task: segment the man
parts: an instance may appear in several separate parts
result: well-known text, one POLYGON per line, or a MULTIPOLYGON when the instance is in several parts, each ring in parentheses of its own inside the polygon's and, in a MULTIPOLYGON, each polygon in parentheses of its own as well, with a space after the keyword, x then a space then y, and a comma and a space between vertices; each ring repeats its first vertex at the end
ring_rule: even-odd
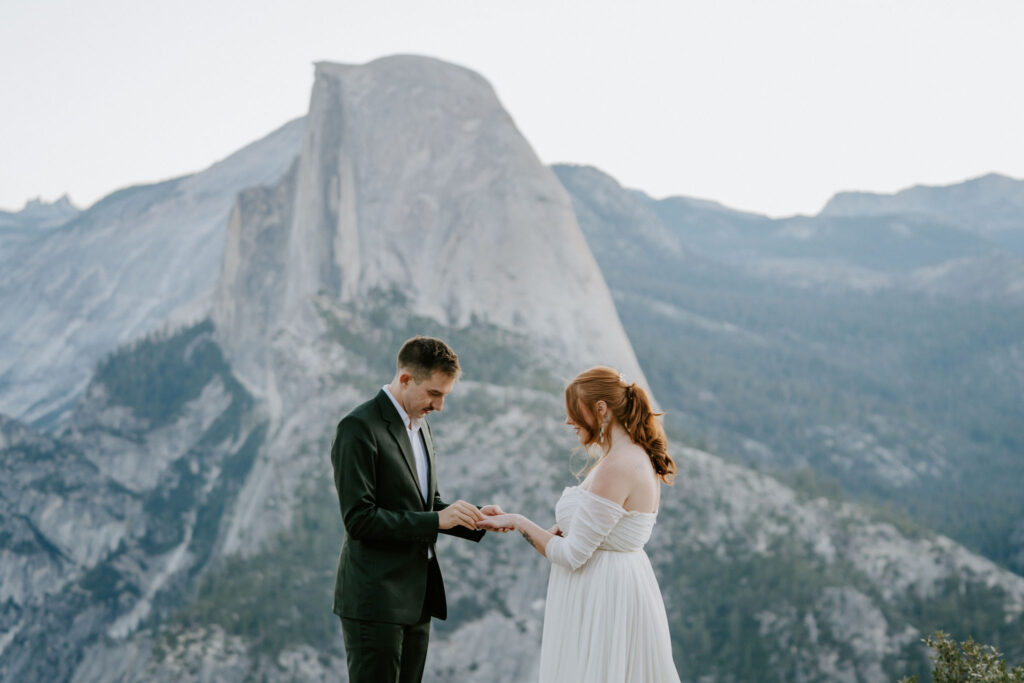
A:
POLYGON ((445 504, 437 491, 434 449, 426 414, 441 410, 461 372, 456 354, 442 340, 418 336, 405 342, 398 355, 396 373, 391 383, 383 387, 375 398, 357 407, 339 423, 331 454, 336 487, 346 534, 339 561, 333 610, 341 619, 350 683, 403 683, 421 681, 427 650, 431 617, 446 619, 445 593, 434 545, 439 532, 479 541, 485 532, 476 529, 476 522, 486 515, 502 514, 494 504, 480 509, 462 500, 445 504))

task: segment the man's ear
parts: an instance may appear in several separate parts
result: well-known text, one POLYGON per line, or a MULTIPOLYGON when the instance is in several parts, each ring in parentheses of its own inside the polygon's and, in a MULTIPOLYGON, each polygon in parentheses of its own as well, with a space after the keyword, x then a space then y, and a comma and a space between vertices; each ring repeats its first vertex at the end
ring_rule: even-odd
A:
POLYGON ((414 380, 412 374, 406 371, 400 371, 399 378, 399 383, 404 387, 408 387, 409 383, 414 380))

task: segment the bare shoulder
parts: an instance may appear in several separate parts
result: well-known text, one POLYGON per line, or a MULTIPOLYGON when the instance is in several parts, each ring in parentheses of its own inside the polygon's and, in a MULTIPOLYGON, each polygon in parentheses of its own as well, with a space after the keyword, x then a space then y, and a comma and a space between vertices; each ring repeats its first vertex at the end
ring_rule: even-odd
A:
POLYGON ((589 488, 591 492, 621 505, 628 498, 638 482, 649 476, 650 466, 649 458, 640 447, 630 444, 607 454, 595 469, 589 488))
POLYGON ((643 476, 650 472, 652 468, 650 457, 642 447, 632 442, 619 448, 613 453, 609 453, 608 461, 612 463, 620 476, 643 476))

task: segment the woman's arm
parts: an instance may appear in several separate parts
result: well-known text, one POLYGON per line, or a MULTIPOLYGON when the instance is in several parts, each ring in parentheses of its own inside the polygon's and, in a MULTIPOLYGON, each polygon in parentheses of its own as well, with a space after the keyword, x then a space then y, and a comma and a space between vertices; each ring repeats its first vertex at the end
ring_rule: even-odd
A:
POLYGON ((502 514, 488 517, 477 523, 478 528, 492 529, 497 531, 508 530, 517 530, 528 543, 541 555, 546 556, 545 552, 548 541, 556 535, 542 528, 521 514, 502 514))

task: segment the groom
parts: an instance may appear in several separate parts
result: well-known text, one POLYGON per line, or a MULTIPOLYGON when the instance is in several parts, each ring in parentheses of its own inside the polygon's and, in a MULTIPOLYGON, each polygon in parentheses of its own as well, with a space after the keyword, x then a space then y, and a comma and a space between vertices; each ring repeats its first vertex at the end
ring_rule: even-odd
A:
POLYGON ((443 340, 417 336, 404 343, 397 357, 397 371, 391 383, 383 387, 376 397, 352 410, 339 424, 330 456, 346 534, 339 561, 333 612, 340 615, 351 683, 401 683, 421 681, 428 644, 431 616, 444 620, 447 614, 444 588, 434 546, 439 532, 479 541, 485 532, 475 526, 486 515, 502 514, 499 506, 491 505, 480 509, 462 499, 450 504, 443 502, 437 490, 434 447, 425 414, 441 409, 461 372, 456 354, 443 340))

